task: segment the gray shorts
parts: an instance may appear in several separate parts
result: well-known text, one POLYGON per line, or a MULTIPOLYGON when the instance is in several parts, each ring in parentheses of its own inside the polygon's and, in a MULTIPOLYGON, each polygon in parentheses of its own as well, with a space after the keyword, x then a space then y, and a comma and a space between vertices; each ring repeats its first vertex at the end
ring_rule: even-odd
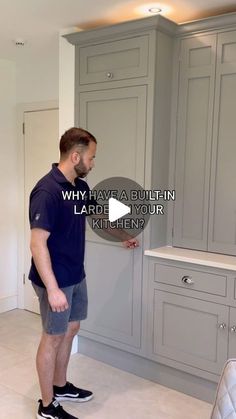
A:
POLYGON ((87 315, 87 309, 88 303, 86 277, 80 283, 70 286, 61 289, 66 295, 69 307, 68 309, 62 312, 53 312, 49 304, 48 299, 47 293, 46 289, 38 286, 32 282, 32 285, 39 299, 40 311, 42 322, 43 329, 47 334, 56 335, 65 334, 67 330, 69 322, 74 321, 80 321, 86 319, 87 315))

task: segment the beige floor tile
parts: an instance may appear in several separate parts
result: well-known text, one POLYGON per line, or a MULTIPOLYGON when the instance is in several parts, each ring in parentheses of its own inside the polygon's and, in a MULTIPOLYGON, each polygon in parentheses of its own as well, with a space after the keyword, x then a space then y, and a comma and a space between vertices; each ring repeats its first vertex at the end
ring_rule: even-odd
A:
MULTIPOLYGON (((94 392, 94 399, 87 403, 63 403, 64 408, 81 419, 210 419, 211 405, 176 391, 167 388, 79 354, 71 356, 68 374, 68 379, 80 387, 89 389, 94 392)), ((40 396, 38 381, 35 365, 35 356, 41 332, 41 325, 39 316, 22 310, 15 310, 0 315, 1 342, 0 349, 0 390, 4 398, 1 419, 34 419, 37 406, 37 400, 40 396)))
POLYGON ((36 402, 25 397, 11 390, 6 388, 0 384, 1 400, 1 419, 31 419, 35 418, 37 408, 37 404, 36 402))
MULTIPOLYGON (((68 403, 64 403, 63 406, 65 409, 75 416, 79 417, 81 419, 143 419, 174 419, 174 418, 165 413, 158 410, 154 411, 150 411, 149 409, 144 406, 141 410, 134 406, 130 405, 123 406, 123 404, 115 404, 113 400, 111 400, 110 403, 100 404, 98 403, 94 405, 94 408, 89 409, 80 404, 76 406, 68 403)), ((92 403, 92 401, 86 404, 92 403)))
MULTIPOLYGON (((99 411, 103 418, 109 417, 110 414, 115 412, 115 417, 125 419, 152 419, 156 418, 187 419, 209 419, 211 409, 211 405, 196 399, 149 381, 94 360, 81 355, 75 354, 71 359, 69 370, 69 378, 76 384, 92 390, 96 394, 93 402, 81 405, 76 408, 72 407, 73 411, 78 414, 80 411, 86 418, 90 417, 95 419, 94 413, 99 411)), ((68 402, 65 406, 69 406, 68 402)))
POLYGON ((16 351, 21 355, 35 356, 38 346, 40 339, 40 332, 29 327, 25 326, 18 326, 14 331, 14 327, 9 328, 8 330, 4 329, 1 329, 1 346, 16 351))
POLYGON ((179 392, 173 390, 169 390, 166 394, 164 394, 159 405, 160 410, 163 411, 172 417, 176 419, 209 419, 212 408, 211 404, 202 401, 179 392))
POLYGON ((40 330, 41 328, 41 323, 40 316, 37 314, 30 312, 26 310, 16 309, 3 313, 0 314, 0 327, 2 328, 5 324, 8 328, 12 326, 17 327, 17 325, 29 327, 40 330))
POLYGON ((11 367, 12 367, 21 362, 27 359, 27 356, 23 354, 19 354, 17 351, 7 348, 3 346, 0 346, 0 373, 6 370, 11 367))
POLYGON ((5 387, 10 389, 20 394, 29 398, 37 400, 40 396, 37 373, 36 370, 34 357, 26 359, 22 362, 20 362, 13 366, 5 370, 0 372, 0 383, 4 385, 5 387))

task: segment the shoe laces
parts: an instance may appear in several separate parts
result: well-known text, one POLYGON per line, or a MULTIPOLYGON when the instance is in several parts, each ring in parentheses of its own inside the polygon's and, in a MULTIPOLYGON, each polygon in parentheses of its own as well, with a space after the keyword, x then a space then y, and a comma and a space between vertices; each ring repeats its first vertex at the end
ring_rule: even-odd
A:
POLYGON ((64 411, 63 407, 59 404, 57 400, 54 400, 52 403, 52 404, 58 413, 60 415, 57 417, 54 418, 56 419, 61 419, 63 416, 64 411))
MULTIPOLYGON (((52 404, 55 409, 56 409, 56 413, 59 415, 54 417, 56 418, 53 419, 62 419, 63 417, 64 412, 65 412, 63 408, 58 402, 56 399, 54 399, 51 404, 52 404)), ((42 400, 40 399, 37 401, 40 403, 42 403, 42 400)))

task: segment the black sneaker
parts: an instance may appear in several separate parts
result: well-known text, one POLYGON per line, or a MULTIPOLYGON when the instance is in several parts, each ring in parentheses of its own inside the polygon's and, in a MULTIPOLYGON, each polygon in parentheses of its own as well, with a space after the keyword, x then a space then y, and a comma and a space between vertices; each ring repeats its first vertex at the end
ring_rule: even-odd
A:
POLYGON ((46 407, 43 406, 42 401, 43 400, 39 400, 39 406, 37 415, 37 419, 78 419, 78 418, 66 412, 60 405, 57 400, 53 399, 53 401, 46 407))
POLYGON ((90 391, 82 389, 75 387, 72 383, 68 382, 65 383, 67 384, 63 387, 53 386, 54 390, 54 397, 59 401, 68 401, 81 402, 85 402, 91 400, 94 394, 90 391))

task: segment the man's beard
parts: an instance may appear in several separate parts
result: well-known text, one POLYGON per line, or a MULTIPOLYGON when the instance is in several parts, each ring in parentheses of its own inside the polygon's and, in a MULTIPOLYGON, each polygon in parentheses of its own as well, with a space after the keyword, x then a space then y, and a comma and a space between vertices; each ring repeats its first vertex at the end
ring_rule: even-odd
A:
POLYGON ((74 169, 78 177, 82 178, 86 177, 90 170, 89 168, 88 170, 84 164, 82 157, 80 161, 76 166, 75 164, 74 169))

